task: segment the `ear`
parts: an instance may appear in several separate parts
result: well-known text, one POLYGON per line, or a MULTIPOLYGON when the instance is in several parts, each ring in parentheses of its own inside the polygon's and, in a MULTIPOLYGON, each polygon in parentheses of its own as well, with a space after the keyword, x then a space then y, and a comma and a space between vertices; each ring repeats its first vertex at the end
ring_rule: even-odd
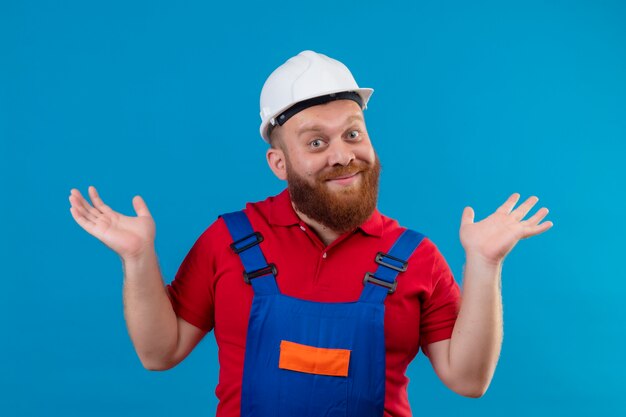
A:
POLYGON ((279 180, 284 180, 288 179, 287 178, 285 155, 282 149, 270 147, 267 151, 266 154, 267 161, 270 168, 279 180))

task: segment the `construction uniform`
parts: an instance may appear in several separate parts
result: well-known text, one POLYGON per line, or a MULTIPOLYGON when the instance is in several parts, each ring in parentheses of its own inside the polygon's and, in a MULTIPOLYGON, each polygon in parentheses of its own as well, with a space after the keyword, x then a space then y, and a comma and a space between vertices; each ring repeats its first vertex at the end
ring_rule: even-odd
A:
POLYGON ((327 246, 296 216, 286 191, 259 203, 248 203, 243 215, 227 215, 219 219, 203 233, 185 259, 168 290, 176 313, 186 321, 206 331, 214 330, 219 350, 220 372, 216 394, 219 400, 217 416, 260 415, 345 416, 360 415, 409 416, 410 412, 406 389, 406 368, 422 346, 451 337, 460 302, 460 292, 444 259, 432 242, 416 233, 408 233, 393 220, 376 212, 354 232, 345 234, 327 246), (399 257, 392 254, 402 234, 408 237, 399 257), (258 250, 253 260, 246 263, 245 257, 258 250), (396 287, 391 295, 385 282, 396 287))

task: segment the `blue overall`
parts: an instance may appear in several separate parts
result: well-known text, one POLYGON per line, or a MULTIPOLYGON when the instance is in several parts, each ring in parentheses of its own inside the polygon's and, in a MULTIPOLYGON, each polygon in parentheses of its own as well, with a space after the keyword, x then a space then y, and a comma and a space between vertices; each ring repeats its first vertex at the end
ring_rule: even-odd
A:
POLYGON ((240 256, 244 269, 244 280, 252 286, 254 293, 248 324, 241 397, 241 416, 246 417, 348 417, 382 416, 385 396, 384 300, 389 293, 395 291, 397 274, 407 269, 407 261, 425 236, 408 229, 401 235, 387 254, 380 252, 376 255, 377 271, 365 275, 363 290, 357 302, 339 303, 323 303, 301 300, 281 294, 276 283, 276 266, 267 263, 258 244, 264 238, 254 230, 244 212, 227 213, 222 216, 233 239, 232 249, 240 256), (328 372, 314 352, 304 363, 305 371, 283 366, 284 343, 323 352, 337 350, 348 356, 345 363, 347 375, 337 375, 328 372))

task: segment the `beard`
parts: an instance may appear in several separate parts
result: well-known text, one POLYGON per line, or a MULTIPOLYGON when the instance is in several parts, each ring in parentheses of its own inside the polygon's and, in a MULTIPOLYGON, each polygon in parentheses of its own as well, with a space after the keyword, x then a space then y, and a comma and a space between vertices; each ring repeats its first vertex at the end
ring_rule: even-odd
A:
POLYGON ((376 154, 374 165, 355 160, 346 166, 337 166, 321 172, 314 178, 314 184, 310 184, 307 179, 295 173, 287 157, 286 161, 288 188, 291 199, 296 209, 310 218, 338 233, 344 233, 350 231, 364 223, 376 209, 380 174, 380 162, 376 154), (359 184, 335 190, 329 188, 327 180, 350 175, 360 173, 361 178, 359 184))

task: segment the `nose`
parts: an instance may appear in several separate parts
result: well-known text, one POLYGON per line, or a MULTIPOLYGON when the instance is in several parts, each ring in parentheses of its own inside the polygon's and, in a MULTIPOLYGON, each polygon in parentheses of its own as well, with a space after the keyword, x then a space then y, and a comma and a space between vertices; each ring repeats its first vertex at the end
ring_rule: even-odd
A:
POLYGON ((328 162, 329 166, 333 166, 338 165, 347 166, 355 159, 355 155, 349 144, 346 143, 342 140, 332 141, 328 154, 328 162))

